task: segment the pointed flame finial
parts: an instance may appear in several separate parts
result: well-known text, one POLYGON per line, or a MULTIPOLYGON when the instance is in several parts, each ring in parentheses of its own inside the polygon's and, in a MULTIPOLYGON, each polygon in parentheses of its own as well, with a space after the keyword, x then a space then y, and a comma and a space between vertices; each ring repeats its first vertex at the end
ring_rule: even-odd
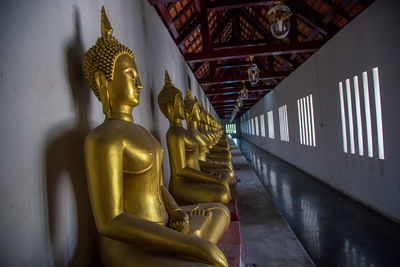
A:
POLYGON ((171 80, 168 72, 166 69, 165 74, 165 84, 171 84, 171 80))
POLYGON ((185 101, 190 100, 194 100, 194 99, 191 94, 190 89, 187 85, 185 95, 185 99, 184 99, 185 101))
POLYGON ((113 30, 110 24, 107 16, 105 10, 104 6, 102 6, 101 11, 101 35, 104 36, 111 36, 113 32, 113 30))

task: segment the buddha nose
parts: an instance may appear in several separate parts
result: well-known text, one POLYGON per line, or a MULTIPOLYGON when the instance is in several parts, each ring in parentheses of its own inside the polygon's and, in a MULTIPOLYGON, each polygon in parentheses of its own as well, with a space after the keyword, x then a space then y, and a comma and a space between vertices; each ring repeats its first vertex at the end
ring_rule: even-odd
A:
POLYGON ((137 79, 136 86, 138 89, 142 89, 143 87, 143 86, 139 78, 139 76, 137 79))

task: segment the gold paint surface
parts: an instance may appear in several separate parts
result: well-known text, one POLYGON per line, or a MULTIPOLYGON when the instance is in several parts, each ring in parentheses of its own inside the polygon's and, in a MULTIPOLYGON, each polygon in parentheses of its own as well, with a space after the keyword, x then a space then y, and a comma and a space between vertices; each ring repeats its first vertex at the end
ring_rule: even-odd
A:
MULTIPOLYGON (((230 221, 230 212, 224 205, 217 203, 207 203, 180 207, 163 184, 162 170, 163 150, 158 141, 144 128, 133 122, 132 109, 139 104, 142 86, 132 52, 112 36, 112 29, 105 12, 102 7, 102 35, 93 47, 88 50, 83 61, 83 68, 85 76, 94 92, 101 102, 106 118, 104 122, 88 134, 85 141, 85 159, 90 197, 97 228, 100 234, 100 245, 102 265, 107 266, 211 266, 227 266, 226 258, 215 244, 225 231, 230 221)), ((191 140, 187 139, 188 148, 195 155, 195 139, 191 140)), ((183 113, 179 100, 173 110, 183 113)), ((194 160, 190 163, 194 170, 197 166, 194 160)))
MULTIPOLYGON (((171 172, 169 190, 178 203, 183 205, 198 203, 220 202, 219 203, 227 204, 231 199, 229 183, 233 177, 233 171, 224 169, 210 162, 205 163, 200 160, 199 151, 199 145, 198 141, 191 131, 186 129, 182 126, 182 122, 186 117, 189 108, 196 110, 194 114, 199 122, 200 115, 196 108, 198 106, 197 101, 193 102, 193 98, 187 94, 185 104, 182 98, 182 93, 172 85, 167 71, 165 74, 165 84, 158 97, 158 103, 162 112, 170 122, 170 127, 166 135, 170 164, 170 168, 171 172), (207 164, 210 168, 204 168, 207 164)), ((192 122, 189 119, 188 123, 192 122)))

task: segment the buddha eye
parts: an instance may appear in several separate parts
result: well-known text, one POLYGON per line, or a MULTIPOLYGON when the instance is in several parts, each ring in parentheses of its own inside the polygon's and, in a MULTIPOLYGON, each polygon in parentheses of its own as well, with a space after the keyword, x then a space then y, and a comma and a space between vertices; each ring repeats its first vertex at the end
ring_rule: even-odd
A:
POLYGON ((135 76, 133 72, 129 72, 128 74, 131 78, 135 78, 135 76))

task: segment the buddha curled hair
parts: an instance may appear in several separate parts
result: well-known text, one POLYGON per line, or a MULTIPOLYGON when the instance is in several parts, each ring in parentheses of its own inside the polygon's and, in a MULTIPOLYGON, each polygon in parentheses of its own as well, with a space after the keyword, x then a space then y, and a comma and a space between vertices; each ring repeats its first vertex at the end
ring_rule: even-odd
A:
POLYGON ((172 85, 169 75, 167 71, 165 71, 165 84, 158 96, 158 101, 159 107, 163 114, 167 117, 168 117, 168 104, 172 104, 173 105, 176 95, 181 94, 182 96, 182 92, 172 85))
POLYGON ((125 54, 134 57, 133 52, 128 48, 120 43, 116 38, 112 36, 112 30, 105 12, 104 7, 102 7, 101 14, 101 28, 102 36, 97 39, 96 44, 89 49, 85 54, 83 58, 82 67, 85 77, 94 93, 100 101, 100 95, 97 88, 95 78, 95 73, 99 71, 103 73, 108 81, 113 80, 114 73, 115 63, 117 59, 120 55, 125 54))

